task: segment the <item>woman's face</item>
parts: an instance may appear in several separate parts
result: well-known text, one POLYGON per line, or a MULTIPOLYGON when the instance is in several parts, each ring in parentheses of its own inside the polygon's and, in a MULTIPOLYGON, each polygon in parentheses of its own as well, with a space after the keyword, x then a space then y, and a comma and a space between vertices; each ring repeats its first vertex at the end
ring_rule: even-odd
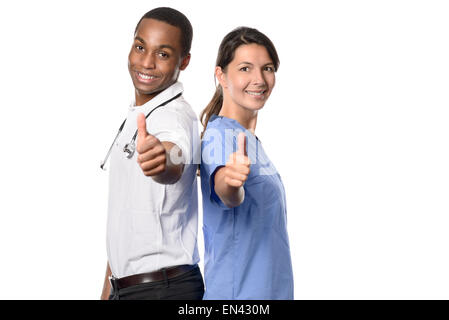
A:
POLYGON ((275 70, 273 62, 264 46, 256 44, 250 44, 246 45, 242 45, 236 49, 234 58, 225 69, 225 73, 220 67, 216 67, 216 75, 223 89, 224 99, 234 107, 240 107, 252 111, 256 111, 262 108, 270 95, 275 83, 275 70))

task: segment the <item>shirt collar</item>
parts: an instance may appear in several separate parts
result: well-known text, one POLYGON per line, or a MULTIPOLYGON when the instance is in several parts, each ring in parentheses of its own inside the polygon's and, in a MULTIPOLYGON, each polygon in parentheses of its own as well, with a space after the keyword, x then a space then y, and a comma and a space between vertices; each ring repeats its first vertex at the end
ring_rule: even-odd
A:
POLYGON ((183 91, 183 86, 181 82, 176 82, 158 94, 142 106, 135 106, 135 97, 129 108, 129 110, 137 111, 145 113, 149 112, 153 109, 159 105, 172 98, 183 91))

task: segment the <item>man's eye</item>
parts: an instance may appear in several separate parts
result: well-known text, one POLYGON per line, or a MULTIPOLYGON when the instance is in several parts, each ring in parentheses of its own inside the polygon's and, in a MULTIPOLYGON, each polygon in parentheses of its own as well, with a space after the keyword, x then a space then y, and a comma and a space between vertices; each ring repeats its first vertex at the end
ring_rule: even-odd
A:
POLYGON ((167 58, 170 56, 168 54, 164 52, 160 52, 159 55, 161 58, 167 58))
POLYGON ((143 51, 144 50, 143 46, 139 45, 136 45, 135 48, 139 51, 143 51))

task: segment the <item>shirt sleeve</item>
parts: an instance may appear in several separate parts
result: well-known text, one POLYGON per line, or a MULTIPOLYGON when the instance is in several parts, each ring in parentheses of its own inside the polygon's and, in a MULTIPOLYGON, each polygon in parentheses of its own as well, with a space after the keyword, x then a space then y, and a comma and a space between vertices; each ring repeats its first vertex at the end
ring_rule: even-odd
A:
POLYGON ((235 130, 232 128, 222 128, 215 126, 213 126, 206 129, 202 142, 201 155, 201 170, 204 170, 205 178, 209 179, 210 193, 210 201, 223 208, 228 209, 223 203, 216 193, 215 191, 214 178, 216 173, 221 167, 225 166, 230 154, 236 151, 236 147, 235 130))
POLYGON ((197 124, 193 122, 197 119, 192 119, 178 110, 171 109, 165 108, 167 109, 156 110, 147 120, 147 129, 149 133, 153 135, 162 142, 170 142, 178 146, 182 150, 183 160, 184 163, 188 162, 192 159, 193 141, 192 143, 193 135, 193 130, 197 130, 197 124))

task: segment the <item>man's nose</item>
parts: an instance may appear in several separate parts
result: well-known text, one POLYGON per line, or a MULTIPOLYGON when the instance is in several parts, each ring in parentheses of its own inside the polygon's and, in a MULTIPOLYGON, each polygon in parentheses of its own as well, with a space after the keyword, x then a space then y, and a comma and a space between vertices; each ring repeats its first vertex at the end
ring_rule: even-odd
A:
POLYGON ((144 55, 142 59, 142 66, 146 69, 154 69, 155 67, 155 58, 153 54, 151 53, 144 55))

